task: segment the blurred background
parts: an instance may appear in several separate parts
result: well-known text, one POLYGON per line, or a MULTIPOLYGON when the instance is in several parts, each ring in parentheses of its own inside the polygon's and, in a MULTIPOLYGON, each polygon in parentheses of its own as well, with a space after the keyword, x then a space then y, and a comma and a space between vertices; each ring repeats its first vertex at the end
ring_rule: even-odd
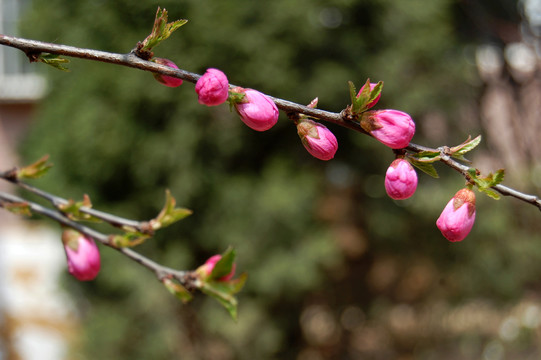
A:
MULTIPOLYGON (((38 219, 24 222, 2 213, 0 249, 0 359, 322 359, 537 359, 541 357, 541 215, 537 209, 515 199, 493 200, 478 193, 476 225, 462 243, 448 243, 434 224, 445 204, 465 183, 459 175, 439 165, 440 180, 420 174, 418 192, 410 199, 398 202, 387 198, 382 181, 394 154, 372 138, 329 125, 340 143, 336 159, 326 163, 313 158, 304 150, 293 125, 283 114, 275 129, 262 133, 251 131, 225 105, 209 108, 198 104, 192 83, 173 89, 162 86, 148 73, 112 65, 73 59, 68 73, 29 63, 16 50, 0 48, 0 143, 2 168, 30 162, 50 153, 54 169, 34 184, 64 197, 78 199, 88 193, 96 208, 134 219, 150 219, 160 211, 168 187, 181 205, 194 210, 194 214, 138 248, 144 255, 177 269, 193 269, 232 244, 238 251, 238 270, 250 274, 245 288, 239 295, 239 320, 235 323, 217 302, 202 295, 189 305, 178 303, 148 271, 108 248, 102 248, 102 271, 95 281, 81 284, 66 274, 60 241, 55 244, 55 225, 38 219), (43 273, 61 281, 36 294, 43 273)), ((411 113, 418 127, 413 142, 433 147, 460 144, 469 136, 483 135, 483 145, 469 156, 486 173, 503 167, 507 170, 505 184, 528 193, 541 194, 540 50, 541 0, 383 0, 275 1, 217 0, 134 1, 2 0, 2 32, 45 41, 126 54, 150 32, 157 6, 166 7, 172 20, 184 17, 190 21, 155 50, 155 55, 173 60, 180 68, 202 74, 209 66, 224 70, 232 84, 255 88, 276 97, 306 104, 318 96, 321 109, 340 111, 348 104, 348 79, 360 86, 368 78, 386 83, 377 108, 393 108, 411 113)))

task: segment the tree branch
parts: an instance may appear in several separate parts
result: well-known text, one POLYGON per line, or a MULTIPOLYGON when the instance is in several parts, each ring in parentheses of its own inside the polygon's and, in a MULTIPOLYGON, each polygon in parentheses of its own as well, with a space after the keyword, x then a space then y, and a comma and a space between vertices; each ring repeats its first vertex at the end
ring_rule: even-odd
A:
MULTIPOLYGON (((180 69, 175 69, 149 61, 144 60, 136 56, 133 50, 129 53, 125 54, 110 53, 91 49, 87 49, 26 39, 0 34, 0 45, 10 46, 25 52, 31 61, 39 61, 39 54, 44 53, 53 54, 109 63, 124 66, 135 68, 178 78, 194 83, 202 76, 180 69)), ((361 133, 368 134, 357 122, 347 118, 345 111, 338 113, 312 108, 286 100, 269 96, 276 104, 278 108, 288 113, 297 113, 306 115, 320 120, 329 122, 361 133)), ((541 212, 541 200, 536 195, 529 195, 500 184, 493 186, 494 190, 505 196, 513 197, 538 207, 541 212)), ((466 178, 468 167, 459 163, 448 156, 442 156, 440 161, 460 173, 466 178)), ((411 143, 404 149, 415 153, 426 151, 439 151, 434 149, 411 143)), ((230 84, 230 89, 237 86, 230 84)))
POLYGON ((99 242, 118 251, 127 257, 152 271, 160 281, 167 277, 173 278, 177 280, 183 285, 189 287, 195 286, 191 282, 194 278, 190 276, 190 271, 181 271, 163 266, 140 254, 131 249, 113 246, 110 241, 110 236, 99 232, 70 219, 61 213, 42 206, 36 203, 27 200, 4 192, 0 192, 0 207, 5 207, 9 204, 15 204, 27 206, 32 213, 39 214, 47 217, 62 225, 72 228, 85 235, 90 237, 99 242))

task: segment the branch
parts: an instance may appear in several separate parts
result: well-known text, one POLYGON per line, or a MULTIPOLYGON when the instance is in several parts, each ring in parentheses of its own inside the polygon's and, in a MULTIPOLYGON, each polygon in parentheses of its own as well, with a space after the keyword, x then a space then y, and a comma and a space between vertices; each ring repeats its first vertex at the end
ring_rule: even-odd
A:
POLYGON ((27 206, 31 212, 45 216, 55 221, 64 226, 72 228, 83 234, 92 238, 101 243, 118 251, 134 261, 140 264, 153 272, 160 281, 166 278, 174 278, 182 284, 188 287, 193 287, 191 272, 187 271, 181 271, 163 266, 144 256, 128 248, 122 248, 111 245, 110 236, 99 232, 70 219, 59 212, 49 209, 38 204, 4 192, 0 192, 0 207, 9 207, 9 205, 18 205, 27 206))
MULTIPOLYGON (((180 69, 174 69, 170 67, 141 59, 135 55, 135 50, 125 54, 110 53, 91 49, 87 49, 26 39, 0 34, 0 45, 13 47, 25 52, 31 62, 39 61, 39 56, 43 53, 60 55, 113 64, 135 68, 178 78, 194 83, 202 76, 180 69)), ((348 116, 345 110, 339 113, 316 109, 286 100, 269 96, 276 104, 278 108, 287 113, 303 114, 320 120, 325 121, 362 133, 367 134, 360 124, 348 116)), ((529 195, 500 184, 491 187, 504 196, 510 196, 535 206, 541 211, 541 200, 536 195, 529 195)), ((442 156, 440 161, 446 165, 462 174, 468 180, 468 167, 452 159, 448 156, 442 156)), ((438 150, 411 143, 404 149, 416 153, 424 151, 440 151, 438 150)), ((230 89, 238 86, 230 84, 230 89)))

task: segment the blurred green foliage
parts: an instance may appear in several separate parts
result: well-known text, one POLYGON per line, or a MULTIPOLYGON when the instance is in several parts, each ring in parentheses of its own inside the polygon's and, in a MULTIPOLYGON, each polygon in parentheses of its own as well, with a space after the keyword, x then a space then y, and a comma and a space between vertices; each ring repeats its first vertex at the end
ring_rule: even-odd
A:
MULTIPOLYGON (((464 180, 443 168, 440 181, 421 175, 418 192, 413 199, 397 203, 384 196, 383 175, 394 154, 371 138, 330 126, 340 142, 336 160, 326 163, 311 158, 300 143, 294 126, 282 115, 277 127, 259 134, 244 126, 226 106, 209 108, 199 105, 191 83, 172 90, 156 82, 150 73, 73 58, 67 73, 47 69, 50 91, 40 107, 31 132, 21 150, 30 161, 49 153, 55 168, 37 184, 52 192, 77 199, 89 193, 95 207, 134 219, 150 219, 160 211, 168 187, 180 205, 194 210, 194 215, 161 232, 138 250, 167 266, 191 270, 232 244, 238 251, 238 270, 250 273, 247 285, 240 295, 239 321, 235 324, 215 301, 200 296, 186 307, 173 298, 149 272, 108 249, 103 249, 103 270, 95 283, 66 285, 77 289, 85 333, 73 347, 73 359, 291 359, 316 353, 323 358, 362 358, 356 336, 366 329, 380 329, 396 304, 407 303, 420 309, 440 300, 453 305, 480 297, 504 304, 521 296, 528 285, 538 284, 541 254, 533 236, 540 228, 527 205, 479 198, 478 221, 470 237, 461 244, 448 244, 433 224, 440 211, 464 180), (306 331, 307 308, 314 304, 325 304, 337 319, 349 309, 360 309, 368 327, 342 330, 337 340, 326 342, 306 331), (526 214, 517 220, 510 214, 526 214)), ((359 87, 369 78, 386 82, 378 108, 394 108, 409 112, 417 119, 418 133, 413 141, 438 146, 422 132, 424 115, 436 111, 451 119, 459 118, 460 105, 474 100, 478 92, 471 43, 487 34, 471 24, 480 13, 488 16, 510 2, 480 3, 469 8, 464 2, 445 0, 416 0, 248 1, 244 0, 102 1, 34 0, 22 26, 25 37, 82 47, 127 53, 150 32, 157 6, 166 7, 171 21, 183 17, 190 21, 156 49, 155 55, 171 59, 181 68, 202 74, 208 66, 222 69, 233 83, 307 105, 317 95, 320 108, 339 111, 348 104, 348 79, 359 87)), ((399 354, 416 354, 425 359, 462 341, 460 337, 436 339, 415 343, 375 341, 386 349, 376 350, 366 358, 383 359, 399 354)), ((480 127, 464 128, 455 120, 442 140, 452 146, 481 131, 480 127)), ((487 340, 480 336, 476 350, 487 340)))

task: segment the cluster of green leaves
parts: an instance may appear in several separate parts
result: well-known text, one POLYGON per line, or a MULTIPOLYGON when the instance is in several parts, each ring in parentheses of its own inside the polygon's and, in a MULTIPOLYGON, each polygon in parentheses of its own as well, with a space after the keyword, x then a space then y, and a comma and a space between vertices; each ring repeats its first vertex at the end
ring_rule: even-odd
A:
POLYGON ((371 89, 370 84, 370 79, 367 79, 366 84, 365 82, 364 87, 360 93, 358 93, 354 84, 352 81, 348 81, 349 86, 351 103, 351 113, 357 115, 368 109, 367 105, 374 101, 378 96, 380 96, 383 89, 383 82, 379 81, 373 89, 371 89))
POLYGON ((480 135, 473 139, 470 137, 463 143, 452 148, 434 151, 423 151, 413 154, 409 154, 408 159, 410 163, 425 173, 435 178, 440 178, 433 164, 440 161, 443 153, 445 155, 458 160, 469 162, 463 155, 476 148, 481 142, 481 137, 480 135))

